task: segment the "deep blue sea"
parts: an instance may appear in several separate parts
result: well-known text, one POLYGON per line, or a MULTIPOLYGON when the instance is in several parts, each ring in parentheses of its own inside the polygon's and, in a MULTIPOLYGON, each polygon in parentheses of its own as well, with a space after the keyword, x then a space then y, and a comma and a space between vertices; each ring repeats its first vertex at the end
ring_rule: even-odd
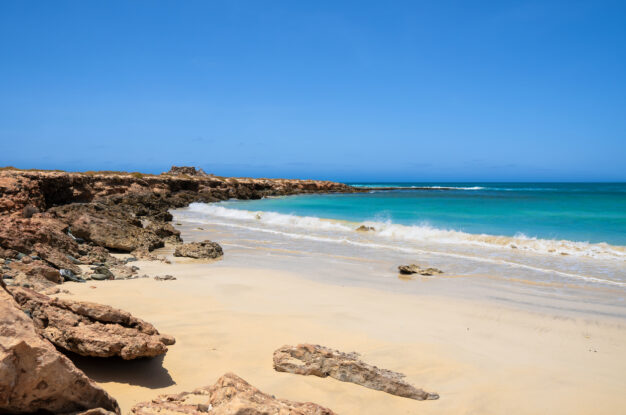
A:
POLYGON ((373 190, 368 193, 290 196, 251 201, 231 201, 220 204, 225 207, 253 211, 275 212, 283 214, 350 221, 405 225, 428 231, 455 231, 463 233, 573 241, 577 242, 604 243, 621 246, 626 245, 626 183, 413 183, 348 183, 355 186, 367 188, 380 187, 403 187, 397 190, 373 190))

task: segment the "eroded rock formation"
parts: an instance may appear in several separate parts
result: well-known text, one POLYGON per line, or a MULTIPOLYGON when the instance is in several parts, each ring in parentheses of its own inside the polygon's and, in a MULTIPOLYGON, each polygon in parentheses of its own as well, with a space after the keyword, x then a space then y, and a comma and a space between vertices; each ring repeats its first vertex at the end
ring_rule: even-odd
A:
POLYGON ((179 257, 186 257, 199 259, 202 258, 210 258, 212 259, 217 258, 223 255, 223 251, 220 245, 214 242, 207 240, 200 242, 184 243, 175 247, 174 256, 179 257))
POLYGON ((233 373, 227 373, 218 379, 214 385, 197 389, 192 392, 185 392, 173 395, 162 395, 155 399, 135 405, 131 410, 131 414, 142 415, 148 415, 167 414, 171 415, 182 414, 200 415, 208 413, 216 415, 232 415, 236 414, 247 415, 265 415, 273 414, 288 415, 334 415, 331 410, 310 402, 302 403, 279 399, 262 392, 233 373))
POLYGON ((171 336, 161 335, 151 324, 139 319, 124 311, 105 305, 54 298, 20 287, 8 287, 11 293, 23 311, 31 316, 38 333, 56 346, 83 356, 102 357, 118 356, 126 360, 161 355, 167 353, 167 346, 175 343, 171 336))
POLYGON ((0 412, 14 414, 33 413, 41 410, 56 413, 80 412, 98 407, 116 414, 120 413, 117 402, 83 373, 66 357, 57 351, 53 345, 39 335, 31 320, 22 310, 0 282, 0 412))
POLYGON ((13 270, 11 275, 4 271, 14 266, 5 264, 2 274, 14 278, 12 283, 29 286, 40 291, 64 280, 80 281, 82 276, 79 264, 95 264, 120 265, 107 251, 132 252, 138 258, 157 259, 151 251, 167 242, 180 243, 180 233, 168 222, 173 218, 168 209, 183 207, 193 202, 211 202, 233 198, 246 199, 257 199, 267 196, 307 193, 354 192, 358 190, 346 185, 324 181, 272 179, 227 178, 205 175, 193 168, 181 167, 159 176, 117 172, 97 172, 75 173, 52 171, 25 171, 13 169, 0 169, 0 258, 14 260, 23 254, 41 261, 41 273, 13 270))
POLYGON ((312 375, 320 377, 332 377, 341 381, 355 383, 369 388, 386 392, 395 395, 418 400, 427 400, 438 399, 439 395, 426 392, 411 385, 404 380, 405 375, 395 372, 378 368, 361 361, 357 353, 345 353, 318 345, 303 344, 296 346, 284 346, 274 352, 273 358, 274 369, 280 372, 286 372, 303 375, 312 375))

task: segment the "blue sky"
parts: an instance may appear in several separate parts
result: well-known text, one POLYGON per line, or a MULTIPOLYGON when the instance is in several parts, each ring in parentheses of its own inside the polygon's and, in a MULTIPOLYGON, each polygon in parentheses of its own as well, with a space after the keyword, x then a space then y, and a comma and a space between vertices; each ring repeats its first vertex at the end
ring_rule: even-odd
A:
POLYGON ((196 165, 220 175, 322 178, 341 180, 626 180, 626 2, 597 1, 427 1, 4 1, 0 3, 0 165, 75 170, 135 170, 158 173, 173 165, 196 165))

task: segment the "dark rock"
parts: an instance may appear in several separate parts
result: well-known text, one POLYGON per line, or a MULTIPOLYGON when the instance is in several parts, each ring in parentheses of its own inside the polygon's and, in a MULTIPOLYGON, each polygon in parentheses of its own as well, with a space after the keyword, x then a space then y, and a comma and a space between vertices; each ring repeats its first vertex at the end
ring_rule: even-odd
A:
POLYGON ((38 208, 34 206, 30 205, 26 205, 22 211, 22 217, 26 218, 30 218, 35 214, 36 214, 40 212, 38 208))
POLYGON ((166 275, 164 276, 155 276, 154 279, 158 281, 176 280, 176 278, 171 275, 166 275))
POLYGON ((177 166, 172 166, 170 170, 162 174, 171 175, 176 175, 199 176, 209 176, 200 168, 184 166, 179 167, 177 166))
POLYGON ((355 230, 360 232, 364 232, 375 231, 375 228, 373 227, 362 225, 355 229, 355 230))
POLYGON ((85 280, 76 276, 71 270, 67 269, 60 269, 59 272, 62 277, 63 277, 64 281, 81 282, 85 282, 85 280))
POLYGON ((402 265, 398 267, 400 274, 408 275, 413 274, 417 274, 425 276, 431 276, 437 274, 441 274, 444 272, 436 268, 430 268, 422 269, 419 265, 415 264, 409 265, 402 265))
MULTIPOLYGON (((94 274, 98 274, 103 275, 108 279, 114 279, 115 277, 113 273, 105 266, 101 265, 94 268, 93 267, 94 274)), ((93 274, 92 277, 93 279, 93 274)))

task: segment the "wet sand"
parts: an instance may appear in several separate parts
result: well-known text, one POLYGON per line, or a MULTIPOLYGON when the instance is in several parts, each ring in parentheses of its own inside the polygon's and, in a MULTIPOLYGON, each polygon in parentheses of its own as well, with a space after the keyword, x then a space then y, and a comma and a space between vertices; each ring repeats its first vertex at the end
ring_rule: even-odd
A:
POLYGON ((626 328, 624 319, 596 315, 572 316, 558 313, 536 312, 495 302, 471 300, 434 295, 404 294, 369 288, 313 281, 303 277, 297 269, 282 270, 189 260, 174 260, 173 264, 140 261, 141 273, 176 276, 176 281, 156 281, 151 278, 122 281, 90 281, 85 284, 65 284, 73 299, 100 302, 124 309, 154 324, 160 331, 175 336, 177 340, 164 358, 129 362, 92 359, 77 359, 78 366, 118 399, 124 414, 133 404, 163 393, 174 393, 213 383, 222 374, 232 371, 263 391, 285 399, 316 402, 342 414, 418 413, 425 414, 533 414, 541 413, 615 414, 626 408, 626 328), (345 351, 358 351, 368 363, 405 373, 411 383, 428 391, 440 393, 440 400, 419 402, 327 378, 308 377, 275 372, 272 367, 272 352, 280 346, 305 342, 320 344, 345 351))

